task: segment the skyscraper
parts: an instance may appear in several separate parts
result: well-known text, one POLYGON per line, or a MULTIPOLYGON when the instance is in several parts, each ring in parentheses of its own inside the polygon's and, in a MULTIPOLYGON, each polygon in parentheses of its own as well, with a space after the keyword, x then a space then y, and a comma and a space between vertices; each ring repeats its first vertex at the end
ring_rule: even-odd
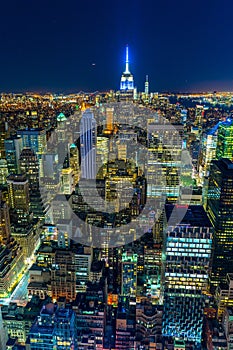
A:
POLYGON ((75 263, 74 252, 63 249, 55 250, 55 262, 51 270, 51 291, 53 299, 57 301, 61 297, 65 297, 67 301, 75 300, 76 294, 76 278, 75 263))
POLYGON ((41 158, 41 154, 45 153, 46 147, 46 131, 41 129, 27 129, 23 130, 18 130, 16 133, 22 137, 23 148, 31 148, 38 156, 38 158, 41 158))
POLYGON ((137 281, 137 255, 132 252, 127 251, 123 253, 122 258, 122 277, 121 282, 122 280, 121 290, 121 294, 124 296, 129 296, 136 297, 137 281))
POLYGON ((149 84, 148 75, 146 75, 145 88, 145 95, 148 96, 149 94, 149 84))
POLYGON ((5 151, 7 163, 8 171, 9 175, 11 173, 17 174, 15 173, 18 173, 19 167, 19 159, 22 148, 22 138, 19 136, 13 136, 9 138, 8 138, 4 141, 5 151))
POLYGON ((131 100, 136 97, 135 95, 134 80, 133 76, 129 70, 129 53, 128 46, 126 46, 126 55, 125 66, 125 70, 122 74, 120 84, 120 99, 123 100, 131 100))
POLYGON ((17 242, 11 235, 10 221, 9 214, 9 209, 7 205, 0 196, 0 257, 1 255, 0 264, 0 298, 10 297, 9 296, 16 284, 18 279, 22 276, 22 274, 24 267, 24 260, 23 251, 21 247, 17 242))
POLYGON ((113 121, 114 117, 113 119, 114 108, 109 107, 107 108, 106 109, 106 127, 107 131, 112 132, 113 130, 113 121))
POLYGON ((81 160, 81 178, 86 179, 96 179, 96 149, 97 131, 97 127, 93 112, 89 109, 83 112, 82 118, 80 124, 80 138, 81 160))
POLYGON ((21 153, 19 161, 19 167, 22 174, 26 174, 26 178, 28 179, 29 188, 30 204, 30 209, 33 213, 34 217, 43 218, 45 214, 41 196, 39 188, 39 165, 38 158, 33 150, 29 148, 25 148, 21 153))
POLYGON ((29 183, 29 188, 30 192, 37 192, 39 189, 39 166, 37 157, 33 150, 29 148, 25 148, 21 153, 19 161, 20 172, 24 175, 25 173, 29 183))
POLYGON ((232 208, 233 198, 233 162, 228 159, 223 158, 223 159, 212 161, 210 171, 207 200, 207 211, 211 221, 215 229, 213 263, 211 275, 211 284, 216 287, 220 281, 225 281, 227 273, 233 273, 233 253, 232 249, 233 239, 232 235, 233 225, 233 212, 232 208))
POLYGON ((10 222, 9 209, 6 203, 5 202, 1 200, 1 192, 0 194, 0 243, 5 243, 9 240, 11 232, 10 227, 10 222))
POLYGON ((219 126, 218 131, 217 148, 216 153, 217 159, 223 158, 227 158, 231 160, 233 160, 233 121, 230 119, 225 122, 226 123, 221 123, 219 126))
POLYGON ((148 148, 147 159, 147 171, 148 177, 147 192, 147 196, 152 198, 154 197, 161 198, 166 197, 168 202, 172 203, 176 202, 179 197, 181 184, 180 181, 182 165, 182 137, 178 136, 183 133, 183 125, 175 125, 172 129, 159 115, 157 120, 148 123, 147 132, 148 130, 147 139, 148 148))
POLYGON ((200 348, 203 324, 204 304, 204 293, 208 287, 208 283, 212 242, 212 236, 213 228, 202 206, 182 206, 166 205, 165 209, 167 224, 165 224, 165 246, 164 277, 164 303, 163 326, 162 332, 164 337, 181 338, 195 344, 195 350, 200 348))
POLYGON ((12 174, 7 177, 8 192, 9 198, 10 207, 15 210, 17 217, 17 221, 20 223, 27 222, 30 209, 29 190, 29 184, 25 174, 21 174, 21 175, 16 174, 16 175, 12 174))
POLYGON ((130 73, 129 68, 129 53, 128 46, 126 46, 126 55, 125 66, 125 70, 122 75, 121 78, 120 86, 120 90, 126 91, 128 90, 132 90, 132 92, 134 88, 134 84, 133 75, 130 73))

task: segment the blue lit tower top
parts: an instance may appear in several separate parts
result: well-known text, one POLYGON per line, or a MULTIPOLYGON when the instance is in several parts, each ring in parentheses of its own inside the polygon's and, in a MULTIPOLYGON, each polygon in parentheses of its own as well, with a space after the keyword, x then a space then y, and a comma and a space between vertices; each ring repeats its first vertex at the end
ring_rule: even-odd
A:
POLYGON ((128 46, 126 46, 126 68, 124 73, 126 74, 130 74, 129 69, 129 63, 128 50, 128 46))
POLYGON ((133 90, 134 88, 134 82, 133 75, 130 73, 129 68, 129 55, 128 44, 126 47, 126 57, 125 66, 125 70, 122 75, 121 78, 120 86, 120 90, 123 91, 133 90))

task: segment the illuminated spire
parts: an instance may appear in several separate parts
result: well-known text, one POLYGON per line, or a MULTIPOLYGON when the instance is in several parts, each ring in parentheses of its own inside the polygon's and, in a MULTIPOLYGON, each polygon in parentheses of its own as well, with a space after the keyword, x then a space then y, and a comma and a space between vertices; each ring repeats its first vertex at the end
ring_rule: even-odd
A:
POLYGON ((125 71, 123 73, 121 77, 120 90, 125 91, 130 90, 128 91, 133 91, 134 89, 134 84, 133 75, 130 73, 129 68, 129 61, 128 44, 126 47, 126 59, 125 63, 126 63, 125 67, 125 71))
POLYGON ((128 49, 128 44, 126 47, 126 64, 125 73, 130 73, 129 70, 129 64, 128 49))

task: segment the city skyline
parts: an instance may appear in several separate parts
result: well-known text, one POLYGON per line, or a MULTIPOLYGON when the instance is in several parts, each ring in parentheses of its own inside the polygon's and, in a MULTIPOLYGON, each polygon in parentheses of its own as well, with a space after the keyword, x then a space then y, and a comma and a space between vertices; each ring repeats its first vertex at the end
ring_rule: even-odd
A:
POLYGON ((55 0, 35 2, 14 0, 2 3, 0 15, 1 48, 0 65, 0 350, 233 350, 233 70, 232 19, 233 3, 229 0, 194 0, 106 1, 55 0))
POLYGON ((86 4, 70 0, 65 5, 60 1, 38 6, 25 0, 18 4, 15 0, 11 6, 7 3, 2 4, 0 27, 2 39, 2 54, 0 59, 1 73, 0 92, 21 92, 30 91, 47 92, 96 91, 117 90, 119 86, 119 77, 124 67, 124 52, 126 43, 130 48, 131 71, 135 78, 135 84, 139 91, 143 90, 146 75, 149 75, 150 87, 151 91, 187 92, 192 91, 232 91, 233 83, 233 70, 232 65, 233 51, 231 43, 232 23, 230 15, 233 5, 230 1, 224 0, 224 6, 216 1, 210 2, 192 1, 186 4, 179 0, 174 3, 169 1, 165 4, 161 1, 154 2, 149 1, 146 5, 139 1, 119 2, 110 6, 107 1, 86 4))
POLYGON ((36 349, 73 348, 99 350, 122 349, 153 350, 204 350, 214 348, 229 350, 232 337, 231 318, 233 313, 232 230, 233 139, 232 134, 232 94, 191 94, 187 95, 149 94, 147 83, 144 92, 135 92, 126 50, 126 67, 122 74, 120 91, 103 94, 43 95, 1 94, 0 185, 0 251, 1 255, 0 298, 0 350, 36 349))

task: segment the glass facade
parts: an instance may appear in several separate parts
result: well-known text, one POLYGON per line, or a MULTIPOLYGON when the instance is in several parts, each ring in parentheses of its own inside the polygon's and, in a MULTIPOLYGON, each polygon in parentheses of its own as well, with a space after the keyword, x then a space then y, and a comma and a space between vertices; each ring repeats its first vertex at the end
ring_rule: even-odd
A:
POLYGON ((165 225, 165 244, 163 265, 164 293, 163 335, 166 337, 177 337, 195 343, 196 348, 200 346, 203 323, 204 295, 208 288, 208 283, 212 242, 212 226, 202 206, 189 206, 180 224, 175 225, 176 218, 180 217, 180 213, 182 209, 178 206, 166 205, 166 217, 169 222, 169 226, 165 225))
POLYGON ((233 164, 229 159, 222 159, 217 161, 213 161, 211 166, 209 180, 207 200, 207 210, 211 221, 215 228, 214 245, 215 249, 214 249, 211 278, 211 282, 214 287, 216 287, 220 281, 225 281, 227 272, 232 272, 233 258, 232 246, 233 242, 232 230, 233 218, 233 164))

